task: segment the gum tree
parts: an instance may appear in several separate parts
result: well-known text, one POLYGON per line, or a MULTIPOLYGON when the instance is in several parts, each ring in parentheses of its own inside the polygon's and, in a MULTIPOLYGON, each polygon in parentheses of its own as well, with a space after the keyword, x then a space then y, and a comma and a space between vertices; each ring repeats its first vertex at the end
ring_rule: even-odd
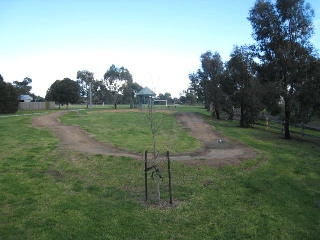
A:
POLYGON ((285 139, 291 139, 289 130, 290 116, 294 106, 298 88, 305 75, 306 61, 312 53, 313 48, 309 40, 314 32, 314 28, 312 20, 314 16, 314 12, 310 5, 303 0, 278 0, 274 3, 268 0, 257 0, 249 13, 248 20, 251 22, 253 30, 253 38, 256 40, 258 48, 258 56, 260 60, 264 77, 267 84, 273 85, 277 94, 284 102, 285 121, 284 125, 285 139))
POLYGON ((112 65, 107 71, 104 75, 104 82, 108 90, 112 93, 113 97, 113 101, 114 107, 116 110, 119 99, 119 98, 122 94, 124 89, 132 84, 132 76, 129 71, 129 70, 123 67, 118 68, 114 65, 112 65))
POLYGON ((254 60, 254 53, 251 46, 243 45, 245 46, 234 46, 234 48, 230 55, 230 60, 226 63, 225 78, 222 83, 222 87, 224 91, 227 95, 233 102, 233 106, 240 107, 240 123, 241 127, 247 127, 251 124, 253 124, 259 113, 263 107, 260 98, 261 94, 261 90, 259 82, 256 76, 257 63, 254 60))
POLYGON ((94 78, 94 74, 91 72, 87 70, 77 71, 77 83, 79 84, 80 90, 80 97, 82 97, 86 99, 87 104, 87 108, 88 108, 89 98, 90 92, 89 94, 90 88, 90 83, 93 84, 94 78))
POLYGON ((29 95, 32 88, 33 87, 29 86, 32 82, 32 79, 28 77, 26 77, 22 80, 24 81, 18 82, 20 81, 14 81, 13 84, 16 88, 18 92, 19 95, 29 95))
POLYGON ((200 59, 201 63, 201 68, 195 73, 189 74, 190 85, 189 90, 197 94, 199 100, 203 100, 206 108, 209 112, 210 108, 211 103, 213 107, 213 115, 216 115, 216 119, 220 119, 221 104, 223 96, 223 93, 220 86, 222 81, 224 72, 224 68, 222 60, 220 55, 218 52, 212 53, 211 51, 207 51, 201 55, 200 59))

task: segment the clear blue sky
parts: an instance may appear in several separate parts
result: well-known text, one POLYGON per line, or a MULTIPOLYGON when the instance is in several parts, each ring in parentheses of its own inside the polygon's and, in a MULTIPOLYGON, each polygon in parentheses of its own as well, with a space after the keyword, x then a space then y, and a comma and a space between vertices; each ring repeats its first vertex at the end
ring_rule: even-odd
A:
MULTIPOLYGON (((188 74, 197 70, 200 66, 200 55, 208 50, 219 52, 225 62, 228 58, 234 44, 240 45, 253 43, 251 25, 247 19, 249 10, 254 4, 256 0, 153 0, 100 0, 80 1, 82 0, 0 0, 0 72, 6 82, 21 81, 26 77, 32 78, 32 92, 44 97, 47 90, 54 81, 69 77, 75 81, 77 70, 88 70, 94 73, 95 79, 102 79, 104 74, 113 63, 119 67, 123 66, 129 70, 133 76, 133 80, 143 86, 147 86, 152 89, 158 94, 168 92, 174 97, 178 97, 189 85, 188 74)), ((309 0, 315 11, 316 16, 314 22, 316 33, 311 41, 320 50, 320 0, 309 0)))

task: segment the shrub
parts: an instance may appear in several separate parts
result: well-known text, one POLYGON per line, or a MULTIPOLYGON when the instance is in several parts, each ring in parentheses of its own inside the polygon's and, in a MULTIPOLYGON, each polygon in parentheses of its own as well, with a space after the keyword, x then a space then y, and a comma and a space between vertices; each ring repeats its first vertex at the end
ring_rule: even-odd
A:
POLYGON ((19 103, 19 96, 17 91, 11 83, 7 83, 0 79, 0 112, 1 114, 5 114, 14 113, 18 111, 19 103))

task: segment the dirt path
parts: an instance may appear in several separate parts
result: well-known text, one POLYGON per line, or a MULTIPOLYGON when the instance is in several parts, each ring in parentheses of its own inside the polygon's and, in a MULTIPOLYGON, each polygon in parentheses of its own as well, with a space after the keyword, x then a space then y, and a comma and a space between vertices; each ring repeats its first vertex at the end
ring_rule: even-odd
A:
POLYGON ((174 157, 175 160, 183 160, 193 165, 198 164, 206 164, 216 166, 221 166, 231 164, 237 165, 244 160, 248 159, 252 159, 256 156, 256 152, 250 148, 243 144, 230 139, 226 137, 218 131, 214 129, 214 127, 204 121, 200 114, 196 113, 175 113, 177 118, 182 127, 189 131, 192 136, 200 141, 202 146, 201 149, 188 155, 183 154, 179 156, 174 157))
MULTIPOLYGON (((175 116, 184 129, 188 130, 190 134, 201 142, 201 149, 195 152, 177 155, 172 157, 173 160, 180 160, 192 165, 205 164, 216 166, 220 166, 228 164, 237 164, 246 159, 252 159, 256 154, 253 150, 242 144, 236 142, 227 138, 217 131, 210 125, 203 120, 200 114, 194 113, 176 113, 175 116)), ((141 154, 114 147, 108 144, 97 141, 95 138, 82 129, 74 125, 66 125, 60 122, 59 117, 68 111, 60 111, 49 114, 38 116, 33 118, 33 122, 34 126, 42 128, 49 128, 60 141, 61 147, 75 151, 92 154, 99 154, 119 156, 126 156, 136 158, 141 158, 141 154)))
POLYGON ((125 156, 137 158, 139 155, 135 153, 130 153, 129 151, 122 149, 113 147, 113 146, 98 141, 91 135, 79 127, 74 125, 66 125, 60 122, 59 117, 68 111, 60 111, 49 114, 38 116, 33 118, 33 123, 36 127, 40 127, 49 128, 60 141, 60 146, 74 151, 92 154, 99 154, 119 156, 125 156))

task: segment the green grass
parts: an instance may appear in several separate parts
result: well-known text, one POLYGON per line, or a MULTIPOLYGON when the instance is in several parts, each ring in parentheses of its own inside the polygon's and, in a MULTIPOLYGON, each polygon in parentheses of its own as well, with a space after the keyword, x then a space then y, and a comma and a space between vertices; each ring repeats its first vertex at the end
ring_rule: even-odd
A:
MULTIPOLYGON (((76 124, 95 136, 100 141, 111 143, 113 146, 120 147, 137 152, 141 153, 145 151, 152 152, 152 135, 151 130, 148 126, 146 120, 147 110, 130 112, 116 112, 111 111, 83 111, 78 114, 75 112, 71 112, 61 117, 62 121, 67 124, 76 124)), ((181 127, 173 116, 174 111, 169 111, 161 112, 154 110, 153 118, 154 123, 160 125, 159 129, 156 133, 157 149, 163 153, 169 150, 172 154, 193 151, 199 148, 200 143, 185 132, 181 127)))
MULTIPOLYGON (((240 129, 237 123, 213 120, 203 112, 206 119, 220 131, 232 138, 248 144, 260 153, 256 159, 245 161, 240 167, 230 166, 215 168, 204 166, 191 167, 179 162, 172 161, 174 208, 159 208, 154 204, 144 204, 144 181, 143 162, 124 157, 118 158, 64 151, 58 147, 58 142, 50 131, 33 128, 30 123, 32 116, 0 118, 0 239, 317 239, 320 235, 320 146, 319 142, 296 138, 289 141, 283 139, 280 134, 262 129, 240 129)), ((167 185, 167 172, 162 170, 164 180, 161 184, 163 202, 168 200, 167 185)), ((153 181, 149 175, 149 191, 150 203, 155 202, 156 195, 153 181)), ((100 115, 98 111, 85 115, 82 120, 91 118, 91 115, 98 119, 100 115)), ((160 162, 161 167, 165 168, 166 162, 160 162)), ((123 113, 113 113, 124 118, 123 113)), ((135 126, 140 123, 132 122, 135 126)))

